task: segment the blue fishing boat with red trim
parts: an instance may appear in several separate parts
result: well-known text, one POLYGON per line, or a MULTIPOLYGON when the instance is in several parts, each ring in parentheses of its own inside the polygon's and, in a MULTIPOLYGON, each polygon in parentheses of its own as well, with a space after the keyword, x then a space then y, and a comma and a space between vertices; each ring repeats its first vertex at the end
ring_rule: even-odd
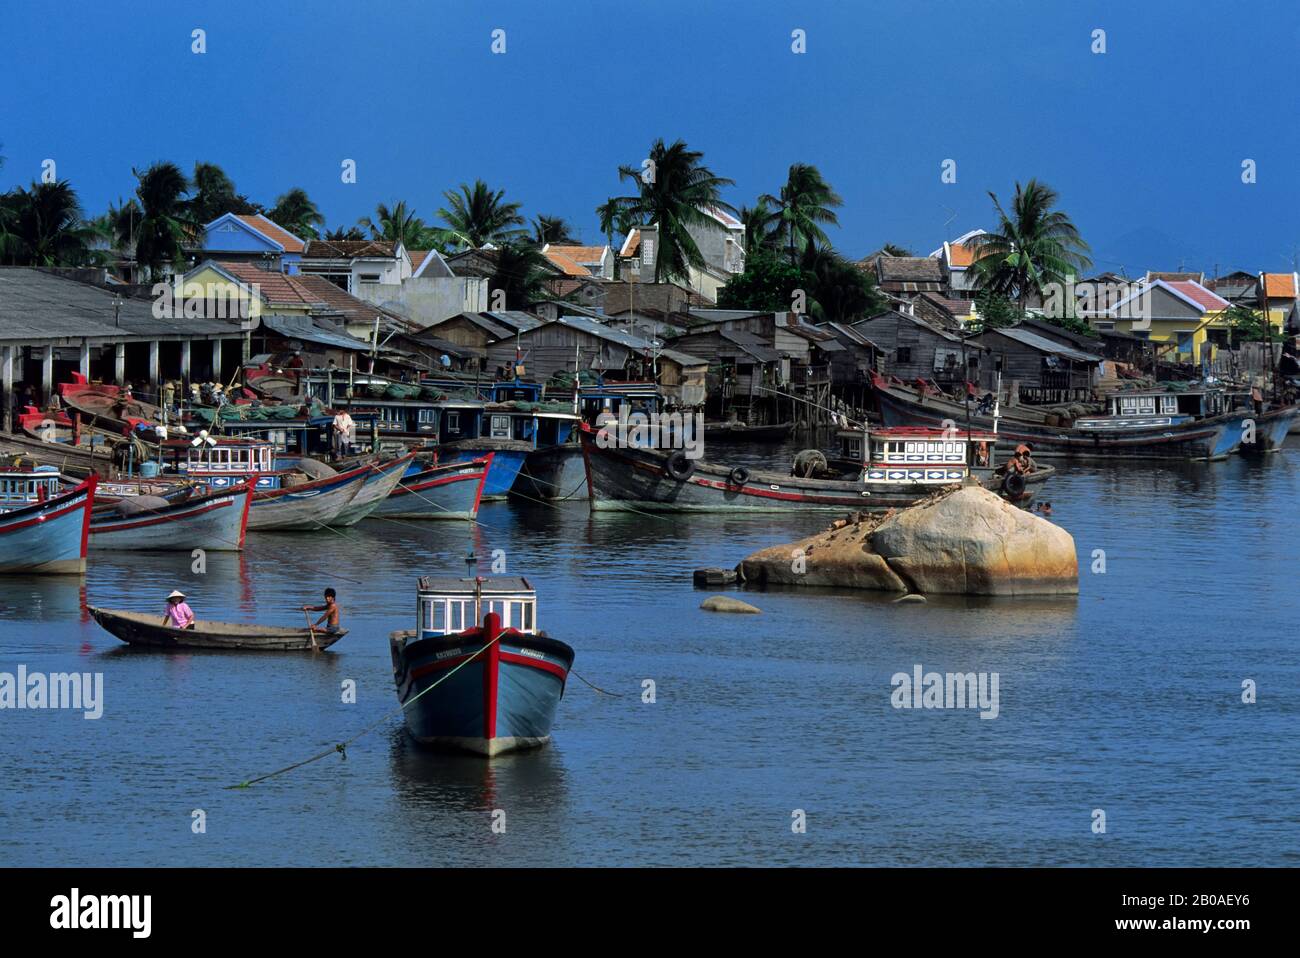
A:
POLYGON ((508 751, 539 746, 549 742, 555 717, 574 658, 574 649, 538 630, 535 589, 524 577, 424 577, 419 580, 416 629, 391 633, 390 644, 396 689, 410 734, 420 743, 492 757, 508 751))
POLYGON ((30 470, 11 470, 0 472, 0 573, 80 574, 85 572, 89 532, 97 478, 93 475, 70 490, 64 491, 62 478, 57 470, 45 466, 30 470))
POLYGON ((397 486, 371 515, 383 518, 424 519, 475 519, 494 454, 489 452, 486 456, 466 462, 430 463, 422 459, 413 461, 397 486))

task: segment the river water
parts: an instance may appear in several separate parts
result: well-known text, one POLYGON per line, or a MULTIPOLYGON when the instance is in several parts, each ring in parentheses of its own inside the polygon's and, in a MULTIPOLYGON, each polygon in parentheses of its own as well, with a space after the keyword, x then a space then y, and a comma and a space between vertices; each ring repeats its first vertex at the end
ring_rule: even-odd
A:
MULTIPOLYGON (((188 554, 94 554, 87 577, 0 579, 0 672, 102 672, 105 714, 94 722, 73 711, 0 711, 0 863, 14 865, 1182 865, 1300 864, 1300 660, 1296 647, 1300 443, 1265 460, 1176 465, 1065 464, 1043 495, 1080 550, 1081 594, 1077 599, 936 600, 916 606, 865 594, 799 591, 747 593, 761 617, 701 612, 690 573, 823 528, 829 515, 655 517, 589 513, 586 504, 486 503, 477 524, 368 521, 341 533, 253 534, 243 556, 209 555, 205 573, 195 574, 188 554), (541 626, 576 649, 575 670, 610 696, 571 679, 549 748, 493 759, 439 755, 414 746, 393 716, 346 751, 245 790, 225 787, 305 758, 381 719, 395 707, 387 633, 414 625, 416 575, 462 574, 469 547, 537 585, 541 626), (171 654, 128 649, 82 614, 82 603, 154 611, 171 588, 183 589, 200 617, 294 625, 327 584, 338 589, 350 633, 327 654, 171 654), (970 709, 893 709, 891 675, 928 671, 998 673, 999 715, 990 721, 970 709), (1242 703, 1242 681, 1255 682, 1258 701, 1242 703), (347 679, 356 681, 356 704, 341 701, 347 679), (1094 550, 1105 550, 1105 572, 1092 572, 1094 550)), ((743 451, 736 460, 787 461, 792 449, 743 451)))

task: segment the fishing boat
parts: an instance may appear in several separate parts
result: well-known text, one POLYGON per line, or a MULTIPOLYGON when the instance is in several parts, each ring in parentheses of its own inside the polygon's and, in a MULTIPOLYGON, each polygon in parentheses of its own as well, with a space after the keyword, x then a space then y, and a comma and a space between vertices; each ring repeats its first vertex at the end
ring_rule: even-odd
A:
POLYGON ((255 482, 247 482, 242 485, 203 495, 190 495, 175 503, 153 496, 124 497, 107 512, 95 511, 90 524, 90 547, 99 549, 179 551, 238 551, 243 549, 255 482))
POLYGON ((704 423, 704 441, 721 443, 736 442, 778 443, 787 440, 793 432, 794 422, 765 425, 752 425, 736 420, 724 422, 704 423))
POLYGON ((524 577, 451 578, 425 577, 418 580, 417 629, 391 633, 390 644, 396 690, 410 734, 421 743, 467 751, 490 757, 512 750, 544 745, 550 738, 556 712, 574 659, 574 649, 541 633, 537 622, 535 589, 524 577))
POLYGON ((316 476, 298 469, 282 470, 274 468, 274 449, 270 443, 214 437, 201 433, 192 439, 169 440, 164 443, 164 457, 171 455, 171 467, 182 477, 207 484, 211 489, 218 490, 252 481, 255 488, 247 525, 248 530, 300 531, 318 529, 332 524, 352 501, 366 480, 373 477, 373 464, 362 464, 339 474, 324 466, 316 476))
POLYGON ((912 427, 853 432, 861 446, 846 446, 847 465, 834 464, 819 452, 801 453, 789 474, 689 459, 683 451, 617 443, 610 435, 602 440, 593 427, 583 426, 582 443, 592 494, 591 509, 659 512, 809 510, 872 511, 909 506, 938 490, 973 478, 1015 504, 1026 505, 1056 469, 1041 465, 1028 475, 999 471, 993 455, 999 436, 991 431, 964 431, 912 427))
POLYGON ((471 461, 432 464, 420 459, 412 461, 395 489, 371 512, 372 517, 411 519, 472 519, 476 517, 484 485, 494 454, 489 452, 486 456, 471 461))
POLYGON ((1032 444, 1035 457, 1206 460, 1221 460, 1237 450, 1242 438, 1248 412, 1231 408, 1221 388, 1123 390, 1107 396, 1107 414, 1062 422, 1057 417, 1038 415, 1023 407, 1010 407, 987 415, 927 388, 914 388, 873 374, 873 387, 885 426, 945 427, 954 424, 995 431, 1008 442, 1032 444))
POLYGON ((415 459, 416 453, 408 453, 383 463, 370 463, 366 465, 367 474, 353 497, 329 523, 330 526, 339 527, 351 526, 372 513, 392 494, 415 459))
POLYGON ((88 611, 98 624, 115 637, 131 645, 176 649, 208 649, 262 651, 316 651, 328 648, 344 636, 348 630, 329 631, 304 627, 283 627, 201 620, 196 620, 192 629, 178 629, 167 626, 160 614, 147 613, 87 607, 88 611))
POLYGON ((65 492, 62 479, 56 469, 38 468, 33 470, 0 470, 0 573, 82 574, 86 567, 87 545, 97 479, 94 475, 65 492))

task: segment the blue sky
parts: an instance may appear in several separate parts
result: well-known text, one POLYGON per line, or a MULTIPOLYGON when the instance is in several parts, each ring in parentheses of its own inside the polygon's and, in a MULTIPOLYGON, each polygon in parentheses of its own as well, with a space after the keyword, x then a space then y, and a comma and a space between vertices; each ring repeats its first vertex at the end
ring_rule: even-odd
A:
POLYGON ((524 204, 525 214, 563 215, 591 242, 599 241, 594 206, 622 190, 616 165, 639 162, 655 137, 685 139, 717 173, 736 180, 726 198, 737 207, 779 187, 791 162, 815 163, 846 201, 831 240, 855 258, 889 241, 926 254, 946 238, 991 222, 990 189, 1006 197, 1016 180, 1036 176, 1052 185, 1091 244, 1097 268, 1290 271, 1300 258, 1299 4, 1139 3, 695 0, 366 0, 66 3, 7 0, 0 10, 0 154, 0 190, 35 178, 48 157, 77 188, 91 214, 134 189, 131 169, 161 159, 217 162, 251 197, 268 204, 289 186, 305 187, 333 226, 353 223, 380 202, 406 198, 427 221, 442 203, 441 191, 480 177, 524 204), (191 30, 206 30, 207 53, 191 53, 191 30), (957 161, 957 183, 939 181, 944 159, 957 161), (506 53, 491 53, 491 31, 506 30, 506 53), (1093 29, 1105 29, 1107 53, 1091 53, 1093 29), (356 184, 339 179, 343 159, 357 162, 356 184), (1257 183, 1242 184, 1242 160, 1256 161, 1257 183), (807 53, 790 51, 794 29, 806 30, 807 53))

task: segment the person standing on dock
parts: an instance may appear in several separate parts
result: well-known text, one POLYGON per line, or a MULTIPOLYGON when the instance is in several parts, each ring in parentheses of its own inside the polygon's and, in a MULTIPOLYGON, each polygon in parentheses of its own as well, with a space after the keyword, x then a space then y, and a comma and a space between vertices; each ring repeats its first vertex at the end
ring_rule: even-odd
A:
POLYGON ((332 438, 335 459, 343 458, 350 453, 354 427, 354 423, 346 409, 341 409, 334 417, 332 426, 333 430, 332 438))
POLYGON ((195 629, 195 616, 192 610, 185 601, 186 596, 178 590, 173 590, 167 597, 167 607, 162 623, 176 629, 195 629))
POLYGON ((301 610, 305 612, 321 612, 325 613, 309 628, 316 629, 324 623, 325 627, 324 631, 328 634, 337 633, 340 629, 340 619, 341 609, 336 602, 336 591, 332 588, 325 588, 324 593, 324 605, 318 606, 302 606, 301 610))

